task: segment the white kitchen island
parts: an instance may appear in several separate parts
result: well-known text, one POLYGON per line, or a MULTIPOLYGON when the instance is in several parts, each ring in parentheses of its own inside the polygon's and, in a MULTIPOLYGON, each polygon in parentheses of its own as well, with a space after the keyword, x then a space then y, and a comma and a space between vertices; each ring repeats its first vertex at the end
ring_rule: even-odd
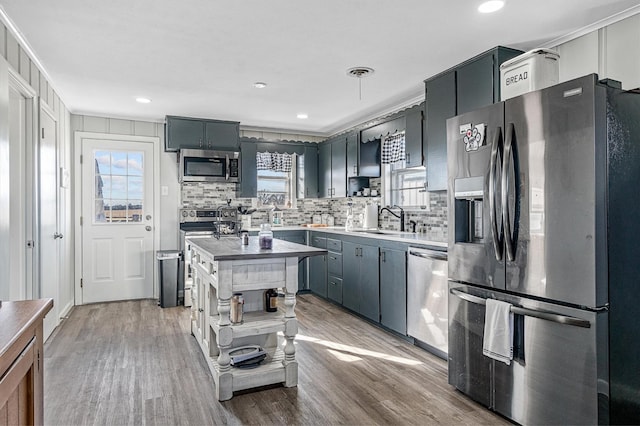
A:
POLYGON ((272 249, 259 249, 258 237, 250 237, 248 245, 242 245, 240 238, 195 238, 189 240, 193 277, 191 330, 203 352, 214 379, 216 396, 221 401, 231 399, 234 391, 281 383, 288 387, 297 386, 298 366, 295 355, 294 339, 298 329, 295 311, 299 258, 326 254, 326 250, 274 239, 272 249), (230 353, 233 349, 247 345, 258 345, 267 351, 267 357, 259 366, 249 369, 242 369, 231 366, 230 353), (284 303, 280 303, 277 312, 266 312, 264 306, 264 291, 275 288, 284 290, 284 303), (233 325, 230 320, 231 300, 234 293, 241 293, 245 301, 243 323, 233 325))

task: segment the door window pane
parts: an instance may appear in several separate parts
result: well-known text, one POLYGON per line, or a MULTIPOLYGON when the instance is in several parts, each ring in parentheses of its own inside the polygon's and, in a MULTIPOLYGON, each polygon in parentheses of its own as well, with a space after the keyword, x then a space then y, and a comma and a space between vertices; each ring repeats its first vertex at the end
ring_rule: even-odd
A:
POLYGON ((144 153, 138 152, 96 150, 94 154, 95 170, 95 182, 94 223, 137 223, 142 222, 144 201, 144 153))

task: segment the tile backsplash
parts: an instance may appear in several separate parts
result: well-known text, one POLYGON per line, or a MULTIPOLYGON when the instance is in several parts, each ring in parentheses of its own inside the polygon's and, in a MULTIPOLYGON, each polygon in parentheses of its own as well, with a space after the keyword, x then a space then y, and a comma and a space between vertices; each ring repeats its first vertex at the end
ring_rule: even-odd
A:
MULTIPOLYGON (((313 222, 313 215, 332 214, 336 226, 344 226, 350 202, 355 213, 362 212, 367 203, 380 203, 380 197, 354 197, 350 198, 324 199, 299 199, 297 209, 283 210, 283 225, 300 225, 313 222)), ((238 206, 251 207, 255 201, 250 198, 236 198, 236 184, 228 183, 183 183, 181 187, 181 208, 215 208, 230 201, 232 206, 238 206)), ((430 240, 446 242, 447 238, 447 201, 446 192, 430 192, 429 197, 429 209, 406 211, 405 223, 407 230, 411 230, 410 221, 416 221, 416 231, 424 230, 430 240)), ((384 211, 379 217, 379 225, 380 229, 400 230, 400 220, 384 211)), ((268 220, 268 209, 261 209, 252 214, 252 224, 256 226, 268 220)), ((371 189, 380 190, 380 179, 371 179, 371 189)))

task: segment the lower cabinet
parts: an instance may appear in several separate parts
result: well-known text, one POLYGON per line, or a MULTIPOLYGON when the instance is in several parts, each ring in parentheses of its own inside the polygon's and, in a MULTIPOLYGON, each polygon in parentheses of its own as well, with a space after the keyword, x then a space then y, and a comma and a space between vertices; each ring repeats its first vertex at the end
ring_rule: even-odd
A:
POLYGON ((381 324, 405 336, 407 324, 406 321, 407 313, 406 308, 407 304, 406 279, 407 266, 406 257, 406 251, 396 250, 392 249, 380 248, 380 320, 381 324))
POLYGON ((349 266, 343 270, 343 286, 342 290, 344 306, 376 322, 380 320, 379 270, 378 266, 379 256, 379 250, 377 246, 369 246, 345 241, 343 244, 343 264, 349 266))
MULTIPOLYGON (((327 296, 327 255, 321 256, 313 256, 309 258, 309 287, 312 292, 326 298, 327 296)), ((327 238, 310 232, 310 238, 309 245, 319 248, 327 249, 327 238)))
POLYGON ((336 303, 343 304, 343 294, 342 296, 343 288, 343 280, 334 276, 330 276, 328 281, 328 285, 327 289, 328 293, 328 298, 336 302, 336 303))
MULTIPOLYGON (((274 237, 282 240, 304 245, 307 245, 306 231, 280 231, 274 230, 274 237)), ((299 259, 298 268, 298 290, 305 290, 309 288, 306 277, 307 277, 307 259, 299 259)))

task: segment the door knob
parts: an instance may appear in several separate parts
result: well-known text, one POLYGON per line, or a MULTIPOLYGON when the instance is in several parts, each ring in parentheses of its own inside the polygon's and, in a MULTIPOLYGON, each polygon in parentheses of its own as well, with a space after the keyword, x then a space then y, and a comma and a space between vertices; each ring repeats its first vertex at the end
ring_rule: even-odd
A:
POLYGON ((56 234, 55 232, 53 236, 54 238, 55 239, 61 239, 63 238, 63 234, 56 232, 56 234))
POLYGON ((146 226, 145 229, 147 231, 151 231, 152 229, 152 227, 150 226, 146 226))

